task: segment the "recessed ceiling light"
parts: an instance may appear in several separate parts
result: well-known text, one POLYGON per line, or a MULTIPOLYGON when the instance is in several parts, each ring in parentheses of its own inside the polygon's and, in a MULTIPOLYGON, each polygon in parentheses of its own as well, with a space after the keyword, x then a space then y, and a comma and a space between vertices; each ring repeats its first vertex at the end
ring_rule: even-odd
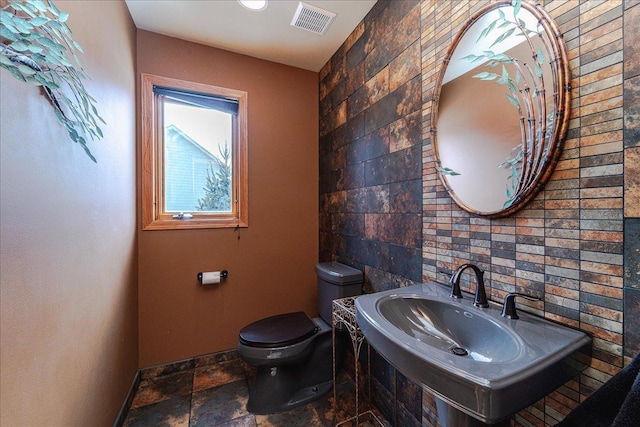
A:
POLYGON ((268 0, 238 0, 239 3, 246 8, 253 11, 260 11, 265 10, 268 4, 268 0))

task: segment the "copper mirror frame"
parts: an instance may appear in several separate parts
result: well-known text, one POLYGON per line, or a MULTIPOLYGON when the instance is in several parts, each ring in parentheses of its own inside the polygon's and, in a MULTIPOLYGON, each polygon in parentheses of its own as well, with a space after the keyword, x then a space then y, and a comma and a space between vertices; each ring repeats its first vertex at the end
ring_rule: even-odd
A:
MULTIPOLYGON (((492 218, 508 216, 526 205, 542 188, 553 172, 561 153, 569 122, 570 104, 570 78, 569 63, 562 35, 553 20, 540 5, 525 2, 504 1, 486 6, 473 15, 455 37, 444 58, 434 87, 431 123, 432 144, 434 151, 438 176, 457 206, 472 214, 492 218), (474 85, 483 84, 482 91, 495 90, 505 102, 505 109, 497 102, 485 101, 486 97, 460 92, 455 103, 440 97, 452 94, 452 90, 444 90, 446 70, 456 68, 451 62, 465 35, 475 36, 487 22, 498 14, 497 23, 483 36, 499 48, 503 41, 515 36, 517 28, 501 41, 496 40, 510 28, 505 22, 500 30, 500 20, 513 20, 514 27, 520 27, 520 42, 504 53, 489 52, 477 45, 482 35, 472 44, 473 50, 481 50, 462 58, 458 52, 456 60, 471 62, 485 61, 479 66, 467 65, 468 72, 449 81, 464 80, 474 85), (479 169, 487 170, 481 158, 484 152, 493 150, 493 145, 504 145, 509 143, 496 141, 498 134, 513 136, 518 133, 516 140, 511 142, 507 157, 490 163, 490 168, 502 168, 498 180, 507 179, 502 189, 484 187, 488 181, 479 169), (501 192, 505 193, 487 207, 480 207, 461 194, 465 192, 483 198, 501 192), (507 133, 503 125, 507 114, 518 116, 507 133), (524 47, 529 57, 516 57, 511 53, 524 47), (461 188, 458 183, 462 174, 471 188, 461 188), (483 131, 477 132, 474 123, 491 130, 492 136, 483 131), (535 31, 524 23, 529 17, 536 26, 535 31), (467 168, 463 173, 456 170, 455 163, 467 168), (471 109, 474 102, 489 108, 471 109), (501 108, 498 118, 491 108, 501 108), (490 34, 498 34, 497 39, 489 38, 490 34), (484 139, 475 137, 480 133, 484 134, 484 139), (442 161, 448 156, 450 165, 442 161), (472 128, 464 128, 465 118, 467 124, 472 128)), ((504 155, 504 147, 499 150, 504 155)), ((470 44, 467 36, 466 45, 470 44)))

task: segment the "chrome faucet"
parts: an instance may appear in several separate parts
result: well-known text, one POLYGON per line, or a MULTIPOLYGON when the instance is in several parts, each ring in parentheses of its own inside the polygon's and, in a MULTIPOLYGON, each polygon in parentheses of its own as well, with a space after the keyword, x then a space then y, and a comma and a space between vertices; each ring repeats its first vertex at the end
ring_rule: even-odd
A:
POLYGON ((485 308, 489 307, 484 284, 484 271, 475 265, 468 263, 462 265, 454 272, 449 281, 451 285, 451 291, 450 296, 459 299, 463 298, 460 288, 460 281, 462 272, 468 268, 470 268, 474 270, 476 278, 476 291, 473 306, 485 308))

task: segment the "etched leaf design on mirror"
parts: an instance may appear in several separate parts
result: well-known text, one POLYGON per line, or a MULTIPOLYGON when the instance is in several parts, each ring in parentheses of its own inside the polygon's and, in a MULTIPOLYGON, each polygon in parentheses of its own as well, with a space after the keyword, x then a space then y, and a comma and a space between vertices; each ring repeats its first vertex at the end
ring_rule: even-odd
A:
POLYGON ((517 16, 521 8, 521 0, 513 0, 513 17, 509 17, 503 10, 499 10, 499 17, 484 28, 476 42, 493 35, 499 32, 489 47, 497 45, 510 37, 522 37, 531 50, 531 63, 502 53, 485 50, 482 55, 467 55, 461 59, 473 62, 486 61, 486 68, 494 68, 501 64, 501 73, 482 71, 472 77, 506 86, 509 92, 505 94, 510 104, 517 108, 520 119, 522 141, 516 144, 509 157, 497 167, 501 168, 509 167, 511 171, 505 190, 508 198, 503 207, 509 207, 533 182, 543 164, 542 159, 548 154, 550 137, 553 133, 554 113, 547 114, 547 107, 543 67, 545 61, 544 48, 533 39, 538 36, 539 31, 527 27, 526 22, 517 16), (507 64, 513 69, 510 74, 507 64))
POLYGON ((448 167, 444 167, 438 166, 435 168, 443 174, 443 175, 450 176, 456 176, 461 175, 460 173, 448 167))

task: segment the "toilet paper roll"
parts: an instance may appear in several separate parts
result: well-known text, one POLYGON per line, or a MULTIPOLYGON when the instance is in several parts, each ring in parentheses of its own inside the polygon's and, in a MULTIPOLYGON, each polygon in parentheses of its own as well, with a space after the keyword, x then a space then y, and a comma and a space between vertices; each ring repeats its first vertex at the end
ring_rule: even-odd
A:
POLYGON ((219 271, 214 271, 216 272, 203 272, 202 275, 201 283, 204 285, 213 284, 219 284, 221 279, 221 275, 219 271))

